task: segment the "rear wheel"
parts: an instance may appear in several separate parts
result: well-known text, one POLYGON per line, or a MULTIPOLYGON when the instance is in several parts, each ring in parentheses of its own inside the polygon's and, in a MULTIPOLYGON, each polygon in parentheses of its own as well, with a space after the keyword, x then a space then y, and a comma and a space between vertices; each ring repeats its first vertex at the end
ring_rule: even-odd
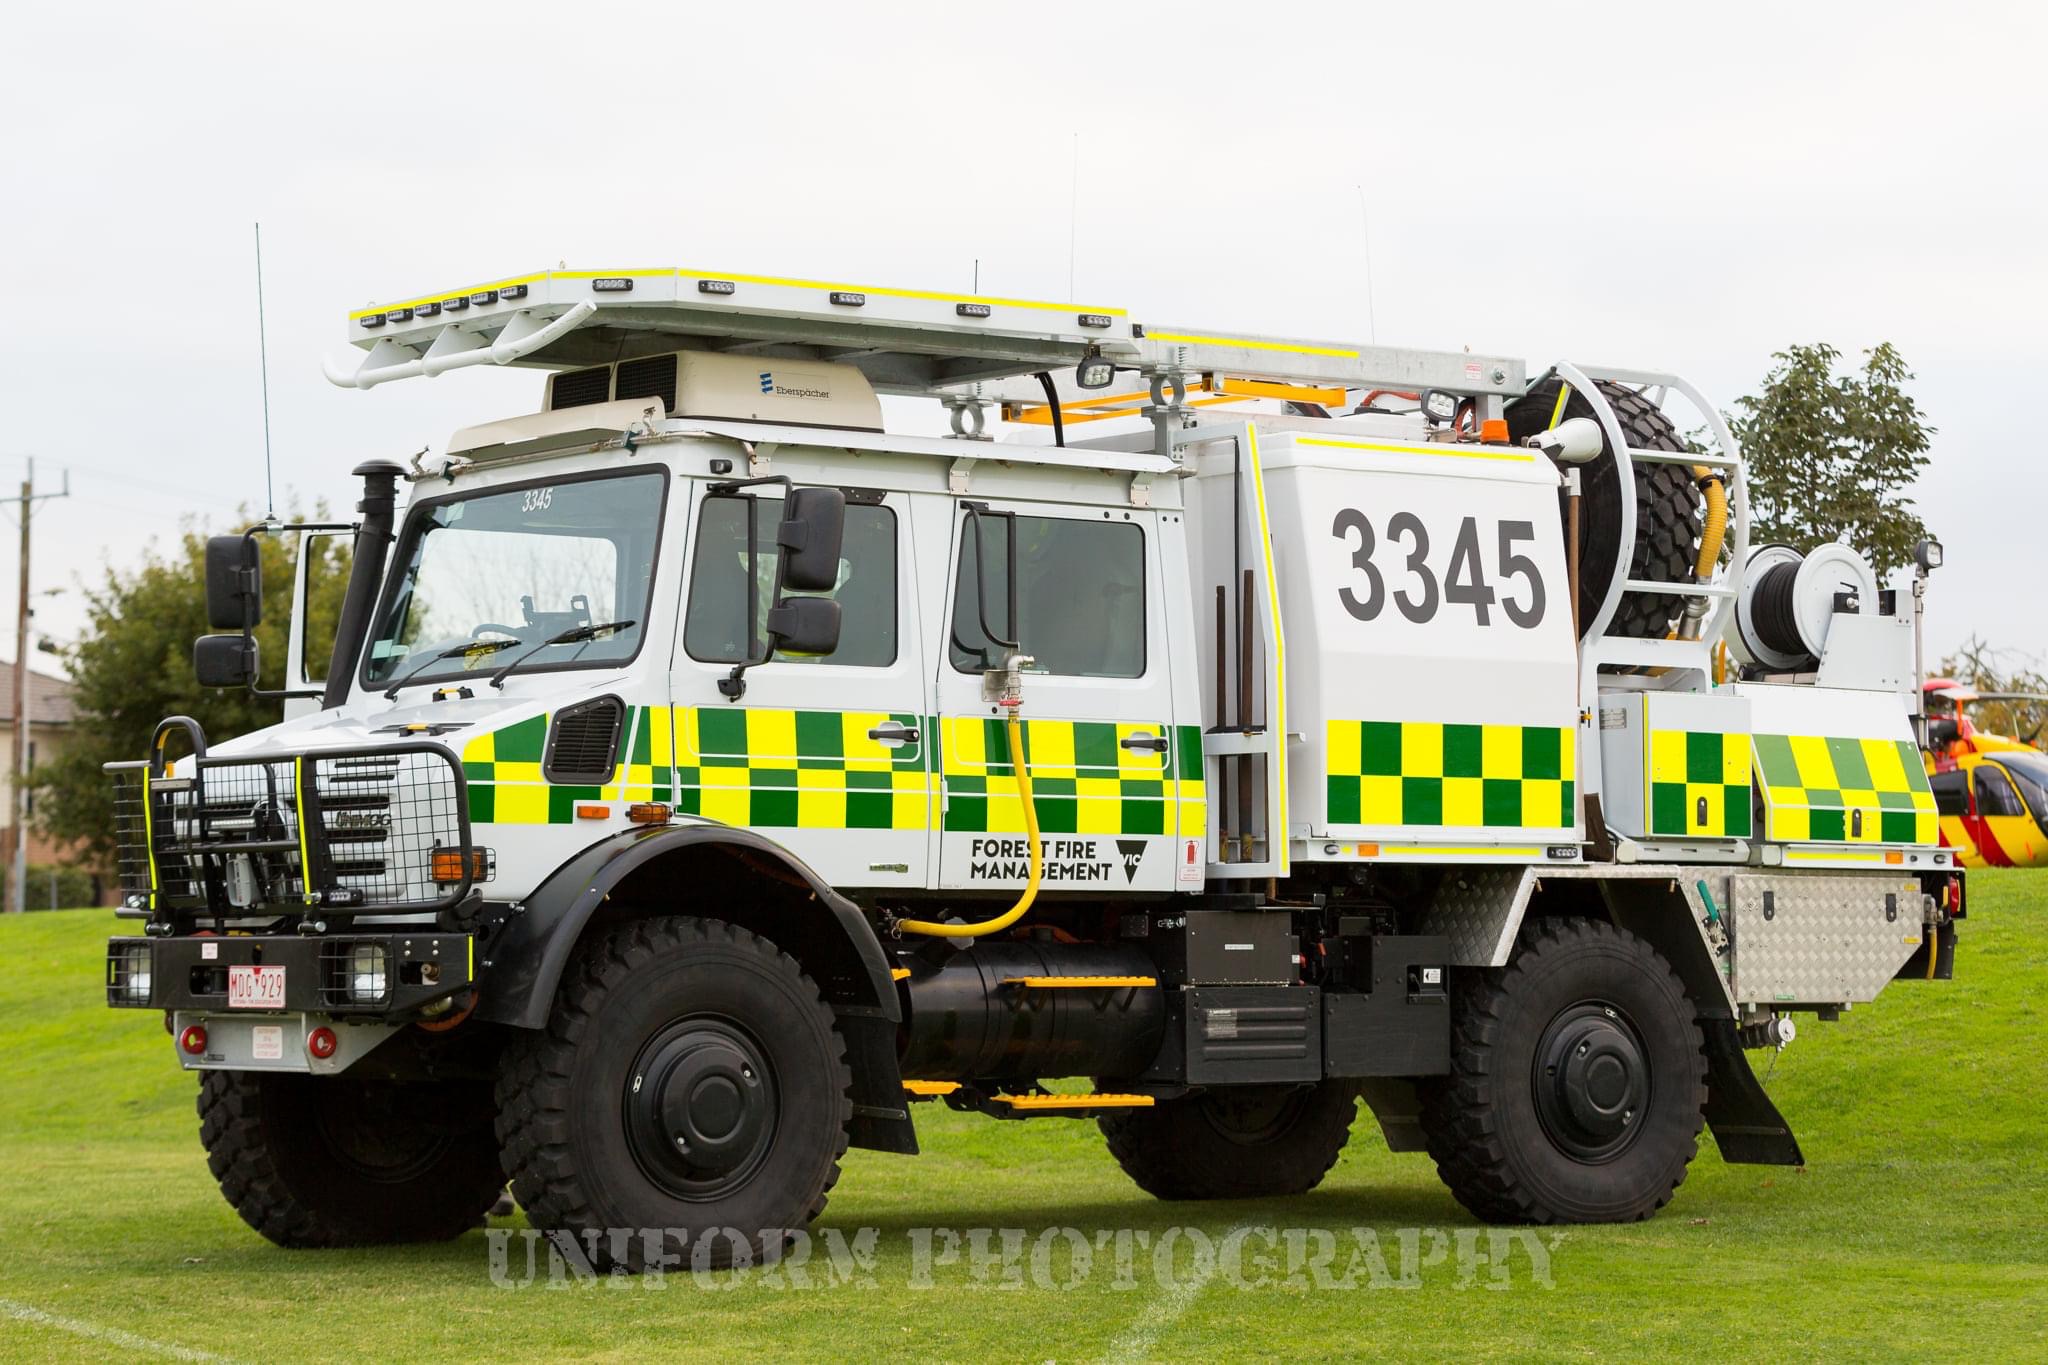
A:
POLYGON ((1121 1111, 1097 1119, 1118 1164, 1145 1191, 1164 1200, 1265 1198, 1306 1193, 1321 1182, 1347 1141, 1356 1110, 1357 1088, 1351 1083, 1333 1080, 1307 1086, 1220 1087, 1147 1108, 1121 1111))
POLYGON ((499 1086, 499 1133, 514 1195, 537 1227, 574 1233, 599 1263, 642 1269, 650 1252, 667 1258, 696 1254, 713 1266, 772 1256, 822 1210, 846 1146, 851 1076, 831 1012, 799 965, 766 940, 724 922, 678 917, 622 924, 585 944, 565 974, 549 1026, 509 1047, 499 1086))
POLYGON ((1485 1221, 1501 1223, 1616 1222, 1643 1219, 1668 1202, 1695 1155, 1707 1093, 1703 1038, 1684 988, 1665 961, 1644 941, 1601 921, 1550 918, 1531 927, 1505 969, 1460 971, 1454 983, 1452 1072, 1422 1085, 1422 1131, 1440 1174, 1458 1201, 1485 1221))
POLYGON ((248 1224, 281 1247, 325 1247, 449 1239, 480 1223, 505 1186, 492 1129, 491 1094, 488 1082, 448 1081, 429 1085, 385 1080, 215 1070, 204 1075, 198 1100, 202 1140, 225 1197, 248 1224))

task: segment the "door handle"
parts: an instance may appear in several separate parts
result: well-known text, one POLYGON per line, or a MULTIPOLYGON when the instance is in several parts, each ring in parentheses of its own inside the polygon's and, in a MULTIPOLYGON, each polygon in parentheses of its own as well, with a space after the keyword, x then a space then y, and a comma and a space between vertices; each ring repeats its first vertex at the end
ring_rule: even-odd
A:
POLYGON ((893 743, 916 744, 920 738, 919 728, 904 726, 897 722, 889 721, 870 729, 867 733, 869 739, 882 743, 893 743))
POLYGON ((1141 732, 1128 735, 1119 741, 1120 747, 1133 751, 1147 751, 1162 754, 1166 753, 1169 747, 1167 739, 1162 735, 1141 732))

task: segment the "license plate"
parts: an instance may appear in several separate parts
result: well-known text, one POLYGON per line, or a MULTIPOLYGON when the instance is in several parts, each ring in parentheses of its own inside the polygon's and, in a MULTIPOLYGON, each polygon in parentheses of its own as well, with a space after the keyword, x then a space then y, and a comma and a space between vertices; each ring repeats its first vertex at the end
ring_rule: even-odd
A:
POLYGON ((283 1010, 285 1006, 286 967, 234 965, 229 967, 228 1005, 234 1009, 283 1010))

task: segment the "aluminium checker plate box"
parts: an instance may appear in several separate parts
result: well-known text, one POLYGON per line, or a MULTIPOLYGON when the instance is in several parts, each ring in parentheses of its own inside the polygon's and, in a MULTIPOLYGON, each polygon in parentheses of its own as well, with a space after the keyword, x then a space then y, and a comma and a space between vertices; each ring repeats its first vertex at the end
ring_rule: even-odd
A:
POLYGON ((1727 877, 1726 901, 1732 949, 1734 995, 1739 1004, 1848 1004, 1871 1001, 1921 945, 1925 902, 1917 880, 1906 876, 1741 873, 1727 877))

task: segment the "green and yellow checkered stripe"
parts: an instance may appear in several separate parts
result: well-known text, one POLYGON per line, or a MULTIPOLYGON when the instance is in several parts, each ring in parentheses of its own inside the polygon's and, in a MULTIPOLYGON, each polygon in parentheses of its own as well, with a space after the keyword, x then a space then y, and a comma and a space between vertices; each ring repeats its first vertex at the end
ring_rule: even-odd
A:
MULTIPOLYGON (((1205 830, 1207 816, 1201 734, 1197 727, 1140 722, 1127 723, 1028 719, 1023 721, 1025 753, 1040 830, 1044 834, 1169 834, 1178 831, 1193 835, 1205 830), (1171 741, 1166 753, 1123 748, 1121 741, 1135 734, 1164 735, 1171 741)), ((994 717, 950 717, 944 721, 942 756, 946 832, 1019 833, 1025 829, 1005 721, 994 717)))
POLYGON ((1745 734, 1652 729, 1649 733, 1649 835, 1747 838, 1751 832, 1750 736, 1745 734))
POLYGON ((1933 795, 1917 750, 1909 740, 1757 734, 1753 738, 1754 769, 1766 804, 1766 836, 1773 841, 1920 844, 1938 843, 1938 819, 1933 795))
POLYGON ((673 714, 677 809, 732 825, 763 828, 920 830, 930 828, 932 799, 923 740, 890 749, 867 734, 888 721, 917 730, 920 717, 909 713, 818 711, 755 707, 676 707, 673 714))
POLYGON ((1575 825, 1575 731, 1567 727, 1332 720, 1326 724, 1326 819, 1329 826, 1401 826, 1442 828, 1561 828, 1575 825))
POLYGON ((668 771, 665 763, 657 765, 649 756, 657 714, 646 708, 629 708, 626 720, 628 731, 620 746, 627 759, 615 766, 611 782, 600 785, 576 785, 547 783, 542 770, 551 714, 543 714, 468 740, 462 753, 472 824, 566 824, 574 821, 576 805, 587 802, 668 800, 668 771))

